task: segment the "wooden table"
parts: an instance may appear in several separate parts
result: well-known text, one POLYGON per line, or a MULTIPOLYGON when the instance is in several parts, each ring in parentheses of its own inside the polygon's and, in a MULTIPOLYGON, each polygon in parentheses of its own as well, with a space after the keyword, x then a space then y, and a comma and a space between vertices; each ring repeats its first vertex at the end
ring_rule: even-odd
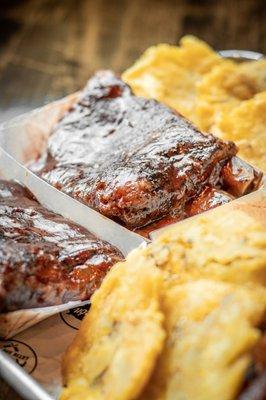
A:
MULTIPOLYGON (((0 5, 0 120, 4 120, 80 89, 92 72, 100 68, 111 68, 118 72, 122 71, 128 66, 150 45, 161 42, 176 44, 182 35, 190 33, 199 36, 217 49, 248 49, 266 53, 266 13, 265 0, 230 0, 226 1, 202 0, 90 0, 1 0, 0 5)), ((7 385, 0 381, 0 400, 14 400, 21 399, 7 385)))

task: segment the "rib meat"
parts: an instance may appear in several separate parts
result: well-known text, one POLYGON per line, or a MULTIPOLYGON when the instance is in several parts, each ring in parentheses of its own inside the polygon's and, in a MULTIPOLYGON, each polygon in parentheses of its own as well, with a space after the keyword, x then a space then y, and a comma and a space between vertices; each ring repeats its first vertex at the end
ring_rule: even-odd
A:
POLYGON ((48 210, 38 203, 31 193, 18 183, 0 180, 0 311, 9 311, 24 308, 38 307, 58 304, 73 300, 88 299, 101 282, 109 268, 116 262, 122 259, 122 254, 110 244, 99 239, 85 229, 48 210))
POLYGON ((31 168, 44 179, 54 186, 109 217, 119 221, 131 228, 141 227, 167 216, 177 217, 183 214, 187 202, 201 192, 206 185, 215 185, 219 183, 221 169, 237 152, 236 146, 230 142, 224 142, 211 135, 203 134, 184 118, 171 109, 153 100, 134 96, 128 86, 111 72, 105 71, 96 74, 88 83, 77 104, 56 125, 50 137, 46 153, 31 168))
POLYGON ((238 197, 250 193, 258 188, 262 179, 262 173, 251 166, 244 161, 237 157, 233 157, 223 168, 221 174, 223 181, 223 185, 226 190, 233 195, 238 197))
POLYGON ((206 186, 203 190, 199 195, 199 196, 194 199, 189 203, 187 204, 186 211, 186 216, 188 217, 193 216, 199 214, 203 212, 227 203, 234 199, 234 197, 223 191, 215 188, 206 186))

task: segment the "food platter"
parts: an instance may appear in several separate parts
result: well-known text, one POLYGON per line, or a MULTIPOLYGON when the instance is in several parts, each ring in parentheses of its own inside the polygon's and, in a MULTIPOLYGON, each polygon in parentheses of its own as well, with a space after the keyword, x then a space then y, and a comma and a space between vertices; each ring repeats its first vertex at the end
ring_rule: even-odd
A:
MULTIPOLYGON (((66 98, 8 122, 0 128, 0 143, 1 147, 0 158, 0 167, 1 175, 8 179, 16 179, 25 184, 45 206, 78 223, 119 248, 126 257, 131 250, 144 245, 150 241, 125 228, 62 193, 37 177, 23 166, 35 156, 34 152, 39 151, 44 144, 55 121, 59 119, 75 100, 78 94, 75 94, 66 98), (43 121, 49 121, 45 129, 43 129, 43 121), (36 142, 32 141, 34 131, 36 142)), ((45 373, 43 368, 47 368, 46 359, 51 352, 49 348, 42 356, 42 368, 37 375, 32 376, 20 367, 3 352, 0 352, 0 375, 19 393, 26 399, 48 400, 55 399, 60 389, 58 381, 53 382, 49 389, 50 374, 46 376, 46 381, 41 381, 40 376, 45 373)), ((60 317, 54 315, 51 320, 43 321, 39 327, 40 332, 47 329, 48 335, 39 337, 43 349, 43 343, 50 335, 51 324, 58 324, 60 335, 64 335, 64 331, 68 330, 67 338, 64 344, 59 350, 60 354, 56 354, 56 362, 53 367, 56 371, 57 377, 60 373, 58 360, 73 337, 77 328, 72 326, 69 331, 67 319, 67 312, 60 310, 60 317), (62 328, 62 318, 65 323, 62 328)), ((249 51, 228 50, 219 52, 223 57, 238 60, 257 60, 263 58, 262 54, 249 51)), ((261 201, 261 197, 265 191, 265 183, 256 191, 221 207, 237 207, 245 202, 257 204, 261 201)), ((30 347, 31 340, 27 341, 31 335, 23 333, 13 338, 13 342, 17 342, 24 340, 23 344, 30 347)), ((58 342, 53 343, 51 339, 50 348, 55 349, 58 342)), ((38 335, 38 327, 34 326, 33 335, 38 335)), ((157 237, 159 230, 152 233, 151 238, 157 237)), ((10 341, 11 347, 14 343, 10 341)), ((54 329, 53 334, 57 334, 54 329)))

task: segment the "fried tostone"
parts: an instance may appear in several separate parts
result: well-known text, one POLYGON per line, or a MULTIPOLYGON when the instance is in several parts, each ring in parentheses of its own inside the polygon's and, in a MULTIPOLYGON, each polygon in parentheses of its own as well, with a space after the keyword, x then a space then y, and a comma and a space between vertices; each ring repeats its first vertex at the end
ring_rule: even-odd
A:
POLYGON ((253 165, 256 166, 265 172, 266 170, 266 91, 258 94, 250 100, 243 101, 238 107, 234 108, 231 112, 222 114, 213 128, 213 133, 222 138, 233 140, 237 145, 239 149, 238 155, 253 165))
POLYGON ((170 106, 195 123, 197 123, 194 118, 196 103, 196 88, 197 84, 205 74, 212 70, 213 67, 224 63, 225 61, 204 42, 192 36, 184 36, 180 42, 180 47, 165 44, 161 44, 149 48, 145 52, 134 65, 124 72, 122 77, 130 86, 136 95, 156 99, 170 106))
POLYGON ((69 348, 63 360, 63 375, 66 386, 61 396, 61 400, 97 399, 108 400, 129 400, 138 396, 149 378, 158 355, 161 352, 165 335, 162 326, 163 316, 159 308, 162 281, 161 273, 150 263, 143 263, 140 257, 132 253, 127 263, 120 263, 114 267, 92 299, 92 306, 90 311, 87 315, 76 338, 69 348))
POLYGON ((225 60, 224 63, 215 67, 198 82, 196 96, 197 98, 194 117, 198 127, 202 130, 209 132, 213 130, 219 119, 221 119, 237 107, 247 100, 251 99, 257 94, 266 90, 266 60, 246 62, 242 64, 237 64, 231 61, 225 60))
POLYGON ((153 244, 145 249, 145 256, 147 260, 153 259, 154 263, 165 273, 162 302, 162 309, 165 316, 166 339, 164 347, 148 384, 140 397, 141 400, 234 400, 241 389, 247 372, 252 363, 252 352, 261 337, 262 333, 257 327, 263 323, 266 309, 266 291, 264 286, 266 282, 266 235, 265 228, 243 212, 237 210, 227 214, 224 210, 217 210, 167 229, 153 244))
POLYGON ((238 210, 215 209, 205 214, 183 222, 175 226, 167 228, 152 246, 146 247, 147 257, 152 257, 158 266, 180 282, 184 282, 188 280, 205 278, 214 280, 240 284, 255 284, 266 285, 266 227, 244 211, 238 210))
POLYGON ((260 336, 260 331, 254 327, 260 322, 265 311, 266 293, 262 290, 254 290, 227 283, 203 279, 169 287, 164 292, 163 310, 165 315, 167 338, 164 348, 149 383, 140 398, 142 400, 234 400, 251 361, 250 352, 256 344, 260 336))

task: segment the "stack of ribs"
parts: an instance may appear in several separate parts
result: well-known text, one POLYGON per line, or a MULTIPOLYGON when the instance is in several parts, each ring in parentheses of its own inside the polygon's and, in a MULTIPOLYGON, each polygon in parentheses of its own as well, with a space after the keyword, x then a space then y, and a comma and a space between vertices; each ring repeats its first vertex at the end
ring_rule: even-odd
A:
POLYGON ((100 71, 88 83, 78 101, 59 122, 54 128, 49 140, 46 152, 29 167, 36 173, 49 183, 108 217, 121 223, 128 228, 147 234, 149 227, 155 228, 171 221, 176 221, 228 202, 257 188, 261 179, 261 174, 236 157, 237 149, 233 143, 220 140, 209 134, 203 134, 184 118, 168 107, 154 100, 134 96, 129 86, 110 71, 100 71))
POLYGON ((113 264, 123 258, 121 253, 108 243, 96 237, 85 229, 50 211, 43 207, 26 188, 17 183, 1 180, 0 187, 0 312, 9 311, 26 308, 54 305, 70 301, 88 299, 94 291, 100 284, 106 273, 113 264))

